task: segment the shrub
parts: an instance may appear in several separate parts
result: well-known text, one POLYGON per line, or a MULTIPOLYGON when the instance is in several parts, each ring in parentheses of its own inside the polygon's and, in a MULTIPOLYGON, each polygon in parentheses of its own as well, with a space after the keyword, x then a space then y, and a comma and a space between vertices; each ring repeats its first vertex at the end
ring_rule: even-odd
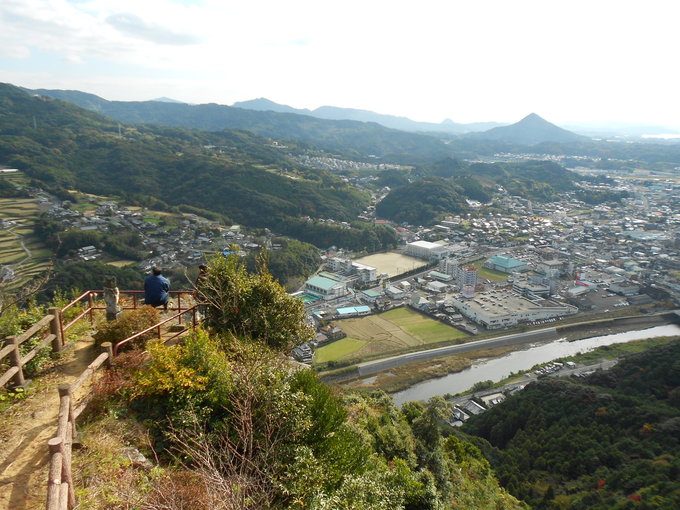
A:
MULTIPOLYGON (((24 307, 14 305, 4 310, 0 319, 0 338, 5 338, 11 335, 19 335, 30 328, 47 314, 45 307, 36 304, 34 300, 29 300, 24 307)), ((22 368, 25 376, 31 378, 38 374, 50 360, 51 349, 49 345, 39 351, 37 355, 22 368)), ((21 356, 25 356, 29 352, 38 345, 42 338, 40 334, 36 334, 30 339, 21 344, 20 349, 21 356)), ((0 373, 3 373, 7 366, 7 358, 2 362, 0 362, 0 373)))
POLYGON ((122 397, 133 387, 134 381, 134 375, 145 359, 144 352, 140 349, 132 349, 122 353, 114 359, 111 368, 103 371, 100 377, 95 380, 91 389, 92 399, 87 408, 87 414, 95 416, 104 410, 117 403, 118 397, 122 397))
POLYGON ((267 270, 265 258, 260 258, 257 273, 249 274, 244 265, 237 256, 231 255, 227 257, 219 256, 214 257, 209 261, 207 275, 202 279, 197 298, 206 308, 205 324, 217 332, 233 334, 242 338, 248 338, 265 344, 277 350, 286 351, 298 344, 313 337, 313 330, 306 324, 303 301, 289 295, 267 270))
MULTIPOLYGON (((131 336, 160 322, 160 315, 158 310, 150 306, 145 306, 138 309, 125 312, 120 318, 108 323, 104 323, 93 337, 97 346, 105 342, 110 342, 114 345, 131 336)), ((131 343, 130 347, 138 346, 143 348, 148 340, 154 337, 155 331, 150 332, 136 339, 131 343)))
POLYGON ((225 353, 220 349, 219 342, 211 339, 205 331, 197 330, 187 335, 182 344, 168 346, 159 341, 148 342, 148 360, 134 375, 134 381, 129 396, 140 417, 151 420, 157 425, 164 425, 163 421, 167 418, 176 426, 184 422, 191 412, 199 412, 206 416, 227 404, 231 385, 230 362, 225 353))

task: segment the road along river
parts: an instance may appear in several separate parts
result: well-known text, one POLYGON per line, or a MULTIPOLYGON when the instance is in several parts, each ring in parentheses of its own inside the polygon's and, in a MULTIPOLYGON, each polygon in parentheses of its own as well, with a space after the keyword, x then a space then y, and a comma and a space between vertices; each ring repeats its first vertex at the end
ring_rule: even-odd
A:
MULTIPOLYGON (((680 325, 668 324, 647 329, 587 338, 570 342, 563 339, 545 342, 548 337, 548 329, 533 333, 546 332, 545 338, 536 337, 536 342, 529 344, 526 349, 514 351, 502 357, 478 361, 469 368, 443 377, 422 382, 402 391, 392 394, 393 399, 398 405, 415 400, 426 400, 435 395, 454 394, 468 390, 477 382, 488 380, 498 381, 507 377, 513 372, 527 370, 537 364, 546 363, 558 358, 592 350, 597 347, 656 337, 671 336, 680 336, 680 325)), ((505 340, 507 343, 496 345, 486 345, 482 348, 489 348, 519 343, 513 334, 506 337, 471 343, 478 344, 495 340, 505 340)), ((455 347, 464 347, 470 344, 463 344, 455 347)), ((385 363, 391 360, 380 360, 385 363)), ((387 366, 379 370, 390 368, 387 366)), ((527 333, 522 334, 526 338, 527 333)))

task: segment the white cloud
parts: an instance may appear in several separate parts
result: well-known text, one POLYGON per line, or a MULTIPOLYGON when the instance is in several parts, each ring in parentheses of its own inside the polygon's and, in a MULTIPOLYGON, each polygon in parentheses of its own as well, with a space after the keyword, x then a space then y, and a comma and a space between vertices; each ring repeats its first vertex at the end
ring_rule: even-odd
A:
MULTIPOLYGON (((193 3, 158 0, 3 0, 0 4, 0 58, 25 60, 55 54, 59 61, 84 63, 51 74, 53 80, 69 80, 73 87, 101 94, 111 90, 117 100, 167 96, 194 102, 231 102, 262 96, 295 106, 312 108, 325 104, 360 108, 436 121, 448 117, 458 121, 491 120, 516 121, 533 110, 550 120, 636 119, 680 122, 680 108, 674 101, 680 74, 674 63, 676 4, 670 1, 600 0, 596 1, 480 0, 475 2, 378 0, 312 1, 241 1, 209 0, 193 3)), ((10 61, 1 63, 3 75, 12 69, 10 61)))
POLYGON ((61 59, 65 62, 72 64, 78 64, 80 65, 84 63, 83 59, 78 55, 66 55, 61 59))
POLYGON ((134 14, 126 13, 119 13, 111 15, 106 18, 106 22, 121 32, 131 36, 159 44, 172 45, 189 45, 196 44, 199 40, 199 38, 189 34, 182 34, 154 24, 146 22, 134 14))
POLYGON ((28 46, 11 42, 0 45, 0 58, 22 59, 26 59, 31 56, 31 52, 28 46))

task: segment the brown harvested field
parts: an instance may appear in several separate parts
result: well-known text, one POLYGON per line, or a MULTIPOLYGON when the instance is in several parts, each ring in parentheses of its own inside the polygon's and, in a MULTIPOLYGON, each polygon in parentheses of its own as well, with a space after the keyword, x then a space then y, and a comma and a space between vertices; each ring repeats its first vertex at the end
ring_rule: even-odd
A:
POLYGON ((396 252, 388 252, 369 255, 355 260, 356 262, 376 267, 380 273, 387 273, 390 277, 405 273, 414 269, 427 265, 426 261, 396 252))
POLYGON ((109 265, 116 267, 124 267, 135 263, 136 262, 132 260, 122 259, 121 260, 117 260, 108 262, 105 262, 109 265))
POLYGON ((421 344, 421 342, 392 322, 385 319, 377 315, 373 315, 359 319, 349 319, 340 323, 342 329, 346 332, 349 337, 371 340, 370 344, 382 344, 396 348, 421 344))

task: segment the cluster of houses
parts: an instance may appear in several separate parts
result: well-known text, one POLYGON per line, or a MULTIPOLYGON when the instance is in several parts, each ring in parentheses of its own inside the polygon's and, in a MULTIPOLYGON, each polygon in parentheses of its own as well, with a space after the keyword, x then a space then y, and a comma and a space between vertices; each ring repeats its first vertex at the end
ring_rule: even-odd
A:
POLYGON ((671 180, 652 186, 626 181, 631 197, 617 208, 605 205, 592 207, 570 196, 551 204, 537 204, 520 197, 502 196, 499 201, 508 213, 485 213, 482 206, 473 217, 451 216, 430 229, 395 224, 405 242, 401 253, 428 261, 428 269, 407 278, 387 278, 375 268, 363 268, 349 259, 333 258, 327 260, 326 271, 318 273, 307 282, 305 292, 329 303, 327 314, 335 318, 340 317, 332 306, 369 305, 372 313, 398 306, 410 306, 467 331, 502 329, 522 324, 539 325, 584 312, 606 312, 619 307, 650 304, 656 301, 680 302, 680 212, 680 186, 671 180), (481 269, 508 276, 489 280, 481 269))
MULTIPOLYGON (((203 219, 191 214, 185 215, 177 221, 165 226, 159 225, 157 221, 150 221, 145 211, 131 210, 112 201, 93 198, 88 199, 96 208, 86 213, 77 210, 68 202, 62 202, 44 193, 38 193, 37 198, 43 211, 60 222, 66 230, 92 231, 104 233, 111 229, 122 229, 138 233, 141 237, 144 250, 148 253, 148 257, 139 263, 143 270, 147 270, 154 266, 177 267, 197 264, 204 260, 204 255, 229 250, 229 245, 238 244, 244 255, 247 250, 258 249, 262 242, 273 248, 267 235, 264 240, 250 236, 242 231, 240 226, 236 225, 227 228, 216 222, 203 219)), ((93 246, 85 246, 78 249, 75 255, 75 260, 91 261, 102 257, 102 252, 93 246)))

